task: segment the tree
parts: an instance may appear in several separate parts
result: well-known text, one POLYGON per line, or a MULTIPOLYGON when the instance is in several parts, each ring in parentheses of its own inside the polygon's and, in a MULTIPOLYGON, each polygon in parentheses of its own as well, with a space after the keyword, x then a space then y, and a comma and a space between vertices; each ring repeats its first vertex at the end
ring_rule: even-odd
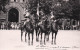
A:
POLYGON ((78 4, 76 0, 75 1, 73 0, 28 0, 28 4, 25 5, 28 5, 28 8, 31 13, 37 13, 37 8, 39 3, 39 11, 42 10, 44 11, 42 12, 46 15, 51 13, 52 10, 53 12, 53 14, 58 18, 59 18, 63 17, 61 18, 66 17, 73 19, 79 19, 80 11, 80 4, 78 4), (60 5, 59 6, 59 4, 60 4, 60 5))
POLYGON ((73 1, 71 0, 72 1, 72 5, 73 9, 72 8, 73 14, 72 12, 72 17, 77 20, 80 20, 79 18, 80 10, 80 5, 78 1, 80 0, 73 1), (75 3, 75 4, 74 5, 74 3, 75 3))
POLYGON ((62 4, 61 5, 61 9, 62 13, 64 13, 63 17, 64 16, 72 19, 79 20, 80 8, 79 0, 70 0, 67 2, 61 2, 62 4))
POLYGON ((54 15, 58 16, 56 17, 58 18, 62 18, 66 17, 70 18, 71 15, 72 17, 72 6, 69 2, 69 1, 58 0, 58 2, 62 5, 58 6, 55 6, 54 9, 54 15))
POLYGON ((0 11, 6 12, 6 7, 5 9, 6 4, 10 3, 9 2, 9 0, 0 0, 0 11))
POLYGON ((27 8, 29 12, 30 11, 31 14, 35 14, 37 12, 37 8, 38 0, 28 0, 26 3, 26 10, 27 8))
POLYGON ((40 0, 40 11, 42 9, 45 15, 48 14, 50 14, 52 8, 52 4, 53 0, 40 0))

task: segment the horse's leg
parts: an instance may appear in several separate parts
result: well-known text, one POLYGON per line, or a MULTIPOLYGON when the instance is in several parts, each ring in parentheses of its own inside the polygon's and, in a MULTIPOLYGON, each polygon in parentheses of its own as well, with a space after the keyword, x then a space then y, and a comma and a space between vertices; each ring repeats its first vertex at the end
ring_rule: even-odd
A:
POLYGON ((35 28, 36 32, 36 41, 38 41, 38 36, 37 38, 38 30, 36 29, 35 28))
POLYGON ((56 45, 56 40, 57 32, 55 32, 54 44, 56 45))
POLYGON ((25 43, 26 41, 27 31, 26 33, 25 31, 25 43))
POLYGON ((30 33, 28 33, 28 43, 30 46, 30 33))
POLYGON ((44 44, 47 44, 45 42, 46 34, 45 32, 44 39, 44 44))
POLYGON ((34 34, 32 32, 32 46, 33 44, 33 36, 34 34))
POLYGON ((53 31, 52 33, 52 45, 53 43, 53 31))
POLYGON ((49 36, 50 32, 48 32, 47 37, 48 35, 47 41, 49 41, 49 36))
POLYGON ((38 39, 37 40, 39 41, 40 30, 38 30, 38 39))
POLYGON ((41 45, 42 43, 42 31, 41 33, 41 45))
POLYGON ((48 33, 48 37, 47 41, 49 41, 49 35, 48 33))
POLYGON ((23 33, 22 29, 21 31, 21 41, 24 41, 22 39, 23 33))

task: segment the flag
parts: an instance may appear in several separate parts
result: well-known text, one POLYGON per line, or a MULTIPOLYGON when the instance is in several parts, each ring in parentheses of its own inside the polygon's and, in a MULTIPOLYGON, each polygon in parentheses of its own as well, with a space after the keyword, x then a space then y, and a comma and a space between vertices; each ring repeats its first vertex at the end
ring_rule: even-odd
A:
POLYGON ((54 18, 53 12, 51 12, 51 18, 54 18))
POLYGON ((37 14, 39 17, 39 4, 38 2, 37 9, 37 14))

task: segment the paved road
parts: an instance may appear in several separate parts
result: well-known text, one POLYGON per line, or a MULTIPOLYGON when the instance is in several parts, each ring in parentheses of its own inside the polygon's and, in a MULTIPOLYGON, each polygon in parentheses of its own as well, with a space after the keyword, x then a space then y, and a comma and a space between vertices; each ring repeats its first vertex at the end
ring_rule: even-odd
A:
MULTIPOLYGON (((40 43, 35 41, 37 40, 35 39, 36 37, 34 34, 34 43, 32 47, 32 45, 28 45, 27 41, 26 43, 25 41, 24 43, 24 39, 23 42, 20 41, 20 32, 22 31, 18 30, 0 30, 0 50, 23 50, 27 49, 34 50, 32 49, 36 50, 34 49, 39 50, 45 50, 43 49, 48 50, 54 50, 52 49, 57 50, 80 50, 80 31, 76 30, 72 31, 74 30, 68 30, 62 31, 64 30, 59 30, 57 37, 57 45, 51 45, 51 33, 50 36, 50 40, 45 44, 47 45, 40 45, 40 43)), ((23 40, 24 38, 24 34, 23 36, 23 40)), ((43 36, 44 36, 44 35, 43 34, 43 36)))

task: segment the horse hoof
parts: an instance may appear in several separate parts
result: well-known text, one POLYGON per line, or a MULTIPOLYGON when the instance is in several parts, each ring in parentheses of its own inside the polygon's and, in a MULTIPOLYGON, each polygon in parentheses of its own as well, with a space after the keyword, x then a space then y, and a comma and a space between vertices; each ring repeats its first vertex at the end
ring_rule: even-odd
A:
POLYGON ((53 41, 51 44, 53 45, 53 41))
POLYGON ((30 45, 30 42, 28 42, 28 45, 30 45))
POLYGON ((38 41, 40 40, 36 39, 37 42, 40 42, 38 41))
POLYGON ((25 41, 26 42, 27 42, 26 38, 25 41))
POLYGON ((49 41, 49 39, 46 40, 49 41))
POLYGON ((39 42, 39 40, 36 41, 39 42))
POLYGON ((36 40, 37 42, 37 39, 36 40))
POLYGON ((56 45, 56 43, 53 44, 56 45))
POLYGON ((23 40, 20 41, 23 42, 23 40))
POLYGON ((36 40, 39 42, 39 39, 36 40))
POLYGON ((42 41, 43 40, 39 41, 42 42, 42 41))
POLYGON ((42 42, 40 42, 40 45, 42 45, 42 42))
POLYGON ((31 45, 33 45, 33 42, 31 42, 31 45))
POLYGON ((30 43, 27 44, 30 45, 30 43))
POLYGON ((46 45, 46 43, 43 44, 46 45))
POLYGON ((27 42, 26 40, 25 42, 27 42))
POLYGON ((30 44, 33 45, 33 43, 30 44))

